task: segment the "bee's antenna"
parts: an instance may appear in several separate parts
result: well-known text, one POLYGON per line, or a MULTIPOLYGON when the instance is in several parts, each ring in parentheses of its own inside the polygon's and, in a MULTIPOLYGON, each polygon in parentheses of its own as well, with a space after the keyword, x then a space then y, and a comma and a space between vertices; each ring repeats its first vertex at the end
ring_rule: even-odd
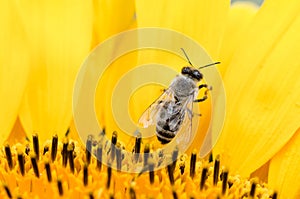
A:
POLYGON ((184 49, 182 47, 181 49, 183 52, 188 62, 191 66, 193 66, 191 62, 184 49))
POLYGON ((206 68, 206 67, 218 64, 222 63, 220 62, 215 62, 210 64, 209 64, 199 67, 198 69, 206 68))
MULTIPOLYGON (((198 69, 206 68, 206 67, 218 64, 222 63, 220 62, 215 62, 210 64, 209 64, 199 67, 198 69)), ((183 48, 180 49, 183 51, 183 52, 188 62, 192 67, 193 65, 190 60, 188 56, 187 55, 187 54, 183 48)))

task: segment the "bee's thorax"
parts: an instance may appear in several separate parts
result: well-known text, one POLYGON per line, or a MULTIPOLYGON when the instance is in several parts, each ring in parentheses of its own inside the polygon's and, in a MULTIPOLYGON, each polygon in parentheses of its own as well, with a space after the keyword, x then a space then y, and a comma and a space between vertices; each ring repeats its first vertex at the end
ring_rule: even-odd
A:
POLYGON ((189 97, 189 96, 194 94, 194 93, 197 88, 196 82, 192 79, 183 75, 179 75, 179 76, 175 78, 171 85, 171 89, 173 89, 175 97, 179 99, 183 99, 189 97))

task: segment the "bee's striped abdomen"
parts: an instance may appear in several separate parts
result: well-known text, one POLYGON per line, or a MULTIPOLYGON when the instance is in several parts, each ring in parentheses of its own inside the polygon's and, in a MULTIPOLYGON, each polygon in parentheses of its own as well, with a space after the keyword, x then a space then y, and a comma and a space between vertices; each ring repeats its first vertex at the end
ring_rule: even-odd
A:
POLYGON ((184 117, 184 112, 180 111, 180 104, 178 104, 171 102, 166 102, 163 107, 163 108, 159 114, 159 118, 157 119, 156 130, 156 134, 159 141, 163 144, 169 143, 175 136, 181 125, 184 117))

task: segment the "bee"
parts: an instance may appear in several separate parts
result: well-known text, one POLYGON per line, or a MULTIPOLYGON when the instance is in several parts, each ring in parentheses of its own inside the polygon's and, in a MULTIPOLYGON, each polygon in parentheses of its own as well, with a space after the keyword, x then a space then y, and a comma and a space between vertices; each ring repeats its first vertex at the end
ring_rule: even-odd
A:
POLYGON ((201 67, 197 69, 192 64, 183 48, 181 48, 187 60, 190 65, 186 66, 181 69, 181 74, 177 75, 173 80, 168 88, 163 92, 161 96, 146 109, 139 119, 139 123, 145 128, 149 127, 151 125, 156 125, 156 134, 157 138, 162 144, 166 144, 170 142, 179 132, 183 132, 184 136, 183 138, 185 143, 187 143, 191 140, 192 131, 193 103, 196 103, 204 101, 208 98, 208 92, 211 88, 207 84, 203 84, 197 85, 203 78, 203 74, 198 70, 206 67, 213 65, 221 63, 219 62, 212 63, 201 67), (206 89, 202 98, 197 99, 198 93, 202 89, 206 89))

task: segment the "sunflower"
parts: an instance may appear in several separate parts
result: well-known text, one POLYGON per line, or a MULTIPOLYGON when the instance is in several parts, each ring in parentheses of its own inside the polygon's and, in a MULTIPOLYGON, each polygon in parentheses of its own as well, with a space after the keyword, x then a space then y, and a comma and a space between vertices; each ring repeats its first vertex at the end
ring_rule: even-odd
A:
MULTIPOLYGON (((48 2, 43 1, 31 3, 18 1, 0 2, 1 16, 0 20, 1 34, 0 73, 1 117, 2 135, 0 140, 4 145, 1 154, 1 167, 0 178, 3 183, 0 197, 30 198, 35 197, 43 198, 45 194, 50 194, 54 197, 79 198, 169 198, 196 198, 245 197, 276 198, 278 193, 281 198, 299 198, 298 182, 299 145, 300 139, 299 132, 300 94, 296 91, 299 87, 297 54, 300 50, 298 42, 300 3, 296 0, 287 3, 281 0, 268 0, 260 7, 247 3, 238 3, 231 5, 229 1, 181 1, 177 0, 153 1, 113 1, 109 3, 105 1, 56 1, 48 2), (134 148, 136 154, 143 151, 147 154, 156 148, 151 144, 147 145, 136 138, 129 142, 114 120, 110 106, 111 92, 122 75, 153 58, 178 70, 187 62, 164 53, 154 51, 132 52, 116 61, 107 69, 97 88, 96 99, 97 118, 112 138, 111 143, 115 144, 116 148, 87 140, 86 147, 92 150, 85 150, 76 132, 72 118, 72 93, 76 76, 84 59, 95 46, 114 34, 135 28, 150 27, 165 28, 179 32, 191 38, 203 46, 213 60, 221 60, 221 65, 217 66, 222 76, 226 92, 226 117, 222 131, 210 157, 199 158, 198 153, 209 125, 212 107, 206 102, 201 105, 201 123, 195 138, 186 154, 173 154, 174 162, 163 169, 152 171, 156 160, 149 156, 137 157, 136 161, 148 164, 147 170, 137 174, 130 174, 118 171, 129 165, 130 160, 122 157, 123 151, 134 148), (105 147, 111 150, 109 157, 116 161, 117 171, 99 161, 104 155, 105 147), (97 159, 91 157, 91 151, 95 152, 97 159), (47 140, 53 135, 52 140, 47 140)), ((141 93, 134 93, 128 104, 131 117, 136 122, 141 113, 161 91, 161 86, 148 88, 148 95, 141 93)), ((114 43, 108 53, 113 54, 119 43, 114 43)))

